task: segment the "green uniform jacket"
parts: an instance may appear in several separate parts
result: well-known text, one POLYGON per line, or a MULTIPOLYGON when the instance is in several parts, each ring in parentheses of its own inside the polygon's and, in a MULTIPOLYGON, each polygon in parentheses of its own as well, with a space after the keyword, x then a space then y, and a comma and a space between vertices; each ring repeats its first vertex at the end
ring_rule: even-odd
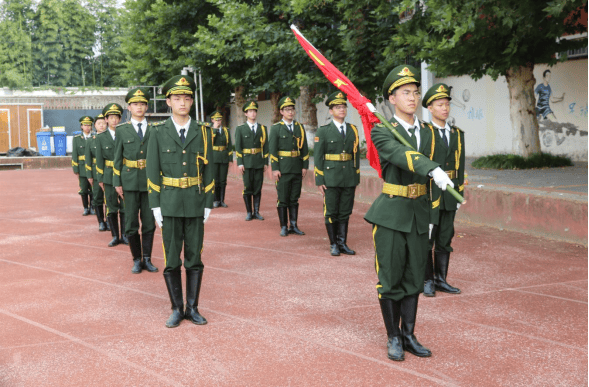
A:
POLYGON ((268 164, 269 149, 268 148, 268 138, 267 129, 265 126, 258 123, 257 126, 255 138, 248 124, 244 123, 236 128, 235 133, 235 147, 237 162, 238 166, 244 165, 245 168, 261 169, 268 164), (244 149, 251 149, 253 148, 261 148, 262 152, 254 154, 248 154, 244 153, 244 149))
POLYGON ((357 128, 353 125, 346 123, 346 134, 344 140, 333 121, 329 124, 321 127, 317 130, 314 149, 315 177, 315 182, 317 186, 325 185, 328 187, 354 187, 358 185, 360 181, 360 158, 358 153, 359 145, 359 140, 357 128), (336 155, 345 154, 352 155, 352 159, 347 161, 339 161, 325 160, 325 154, 336 155))
POLYGON ((213 146, 224 146, 227 148, 222 151, 213 150, 213 155, 214 163, 221 163, 226 164, 233 161, 233 154, 231 138, 229 131, 227 127, 222 127, 222 133, 220 136, 217 129, 212 128, 213 146))
POLYGON ((85 150, 85 171, 87 179, 97 179, 95 164, 94 160, 96 156, 96 144, 95 135, 88 140, 87 139, 87 144, 85 150))
POLYGON ((96 147, 96 169, 98 182, 100 182, 111 185, 113 184, 113 167, 104 165, 106 161, 114 161, 114 155, 115 141, 113 140, 109 130, 108 129, 104 132, 96 135, 95 139, 96 147))
MULTIPOLYGON (((455 126, 451 126, 450 140, 448 147, 444 146, 438 129, 434 126, 434 130, 436 137, 436 148, 434 160, 439 163, 444 171, 456 171, 456 178, 452 179, 456 190, 463 195, 464 189, 465 153, 464 131, 455 126)), ((440 209, 450 211, 456 211, 458 201, 447 191, 443 191, 433 184, 432 205, 432 210, 440 209)))
POLYGON ((149 138, 153 128, 148 124, 142 141, 140 139, 132 124, 133 123, 127 122, 116 127, 116 136, 114 158, 114 166, 113 187, 122 186, 125 191, 134 191, 147 192, 147 180, 146 169, 133 168, 125 166, 123 162, 124 159, 132 161, 145 160, 147 155, 149 138))
MULTIPOLYGON (((430 159, 435 150, 435 139, 432 127, 419 121, 420 129, 420 148, 418 153, 410 148, 403 145, 399 142, 389 129, 380 124, 376 125, 371 132, 371 138, 377 150, 379 155, 383 178, 386 183, 406 186, 412 184, 425 184, 429 187, 429 180, 428 173, 440 165, 430 159)), ((429 229, 431 201, 428 193, 415 199, 398 196, 391 197, 387 194, 381 193, 371 206, 365 217, 368 222, 394 230, 407 233, 411 231, 413 221, 417 222, 416 227, 419 234, 427 233, 429 229)), ((398 132, 410 142, 411 140, 405 129, 393 118, 391 122, 398 132)))
POLYGON ((81 177, 85 177, 85 154, 86 146, 88 142, 83 135, 77 135, 73 137, 72 146, 72 165, 74 173, 79 173, 81 177))
POLYGON ((182 143, 171 118, 162 123, 152 125, 150 138, 148 146, 147 169, 149 203, 151 208, 161 207, 162 215, 166 217, 204 217, 204 208, 212 208, 214 197, 214 172, 212 156, 212 133, 209 127, 192 119, 184 143, 182 143), (162 184, 162 177, 175 178, 196 177, 201 176, 203 180, 202 185, 183 188, 166 186, 162 184))
POLYGON ((293 123, 293 133, 290 132, 284 121, 280 121, 272 126, 270 130, 269 143, 269 150, 272 170, 284 173, 302 173, 302 169, 309 169, 309 156, 308 145, 303 125, 295 121, 293 123), (299 151, 300 155, 295 157, 287 156, 281 156, 278 152, 286 152, 299 151))

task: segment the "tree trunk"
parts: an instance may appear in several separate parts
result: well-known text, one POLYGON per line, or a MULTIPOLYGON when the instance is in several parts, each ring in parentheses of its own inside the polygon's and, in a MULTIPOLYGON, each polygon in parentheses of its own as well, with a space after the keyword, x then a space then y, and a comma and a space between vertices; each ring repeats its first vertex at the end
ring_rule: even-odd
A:
POLYGON ((270 94, 270 98, 273 111, 272 112, 272 122, 269 124, 272 125, 277 122, 278 122, 282 119, 282 115, 280 114, 280 110, 278 106, 278 101, 279 101, 281 97, 281 93, 277 92, 271 92, 270 94))
POLYGON ((510 99, 510 115, 513 131, 512 149, 515 154, 527 157, 534 153, 538 153, 541 151, 539 134, 539 128, 535 110, 535 103, 534 86, 536 81, 533 72, 534 64, 530 65, 510 68, 507 72, 506 78, 508 86, 510 99))
POLYGON ((313 149, 314 143, 313 142, 318 125, 317 116, 317 109, 316 104, 313 103, 312 100, 315 95, 315 91, 308 86, 301 86, 300 89, 301 116, 301 122, 305 127, 309 147, 313 149))
POLYGON ((244 91, 244 87, 242 86, 237 86, 234 91, 235 95, 235 103, 237 108, 236 111, 236 121, 237 125, 239 125, 243 124, 246 120, 245 115, 243 112, 243 107, 246 102, 244 95, 243 96, 244 91))

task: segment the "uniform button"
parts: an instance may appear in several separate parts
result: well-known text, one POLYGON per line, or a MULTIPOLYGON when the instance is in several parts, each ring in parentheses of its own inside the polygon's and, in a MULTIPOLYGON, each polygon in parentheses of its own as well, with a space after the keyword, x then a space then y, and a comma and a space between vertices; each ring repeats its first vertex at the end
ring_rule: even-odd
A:
POLYGON ((186 152, 186 150, 183 150, 182 153, 185 154, 186 152))
POLYGON ((345 169, 345 166, 342 167, 345 169))
POLYGON ((186 165, 188 163, 184 162, 183 161, 183 165, 186 165))
POLYGON ((130 172, 130 169, 127 169, 127 172, 130 172))
POLYGON ((187 176, 187 173, 184 173, 184 176, 187 176))
POLYGON ((168 152, 170 152, 169 148, 167 151, 168 152))
POLYGON ((141 151, 139 152, 142 154, 145 152, 141 151))

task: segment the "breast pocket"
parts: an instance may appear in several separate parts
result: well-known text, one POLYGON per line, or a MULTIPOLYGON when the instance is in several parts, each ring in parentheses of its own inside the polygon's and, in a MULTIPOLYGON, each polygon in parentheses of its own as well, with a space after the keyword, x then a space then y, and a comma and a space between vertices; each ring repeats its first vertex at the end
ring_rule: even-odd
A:
POLYGON ((327 153, 331 154, 340 153, 339 148, 340 150, 341 146, 340 141, 333 140, 329 140, 326 145, 326 149, 327 153))
POLYGON ((177 153, 176 146, 174 145, 168 145, 161 148, 161 162, 167 164, 173 164, 177 163, 177 153))

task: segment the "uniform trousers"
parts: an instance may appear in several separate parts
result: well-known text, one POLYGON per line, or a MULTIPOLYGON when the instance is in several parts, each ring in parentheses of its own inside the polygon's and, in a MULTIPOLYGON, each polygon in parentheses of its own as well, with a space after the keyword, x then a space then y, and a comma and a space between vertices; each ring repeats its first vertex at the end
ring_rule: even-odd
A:
POLYGON ((244 187, 243 194, 250 195, 257 195, 261 193, 263 183, 264 173, 264 168, 246 168, 243 177, 244 187))
POLYGON ((203 221, 205 217, 171 217, 163 216, 162 234, 165 265, 165 273, 181 268, 182 262, 180 255, 184 244, 184 266, 186 270, 204 270, 204 264, 202 263, 201 256, 203 247, 204 227, 203 221))
POLYGON ((124 227, 126 236, 136 235, 139 231, 139 219, 141 219, 141 230, 142 234, 151 233, 155 231, 155 221, 152 210, 149 205, 148 196, 148 192, 134 191, 124 191, 125 219, 125 223, 124 227))
POLYGON ((356 187, 326 187, 324 199, 324 215, 326 224, 347 221, 352 213, 356 187))
POLYGON ((278 196, 278 200, 277 207, 288 207, 297 204, 301 194, 302 182, 302 173, 283 173, 279 179, 276 183, 276 187, 278 196))
POLYGON ((373 238, 375 249, 375 267, 379 280, 376 286, 380 298, 391 299, 398 302, 406 296, 417 295, 423 293, 428 239, 428 233, 418 234, 415 218, 412 223, 411 231, 407 233, 376 225, 373 226, 373 238))
POLYGON ((79 187, 80 189, 78 193, 81 195, 87 195, 92 193, 92 192, 89 181, 88 180, 85 176, 78 176, 79 178, 79 187))
POLYGON ((92 192, 93 195, 92 200, 92 204, 95 208, 104 204, 104 192, 100 186, 98 181, 97 179, 93 179, 92 192))
POLYGON ((125 214, 125 205, 124 200, 120 198, 115 189, 111 184, 104 183, 104 194, 106 202, 107 210, 107 216, 119 212, 125 214))
POLYGON ((218 186, 225 186, 227 183, 227 179, 229 163, 214 163, 214 174, 215 184, 218 186))
POLYGON ((435 246, 435 252, 453 252, 451 245, 452 240, 455 233, 454 224, 456 213, 456 211, 439 210, 439 224, 435 226, 432 232, 432 237, 429 241, 429 251, 435 246))

